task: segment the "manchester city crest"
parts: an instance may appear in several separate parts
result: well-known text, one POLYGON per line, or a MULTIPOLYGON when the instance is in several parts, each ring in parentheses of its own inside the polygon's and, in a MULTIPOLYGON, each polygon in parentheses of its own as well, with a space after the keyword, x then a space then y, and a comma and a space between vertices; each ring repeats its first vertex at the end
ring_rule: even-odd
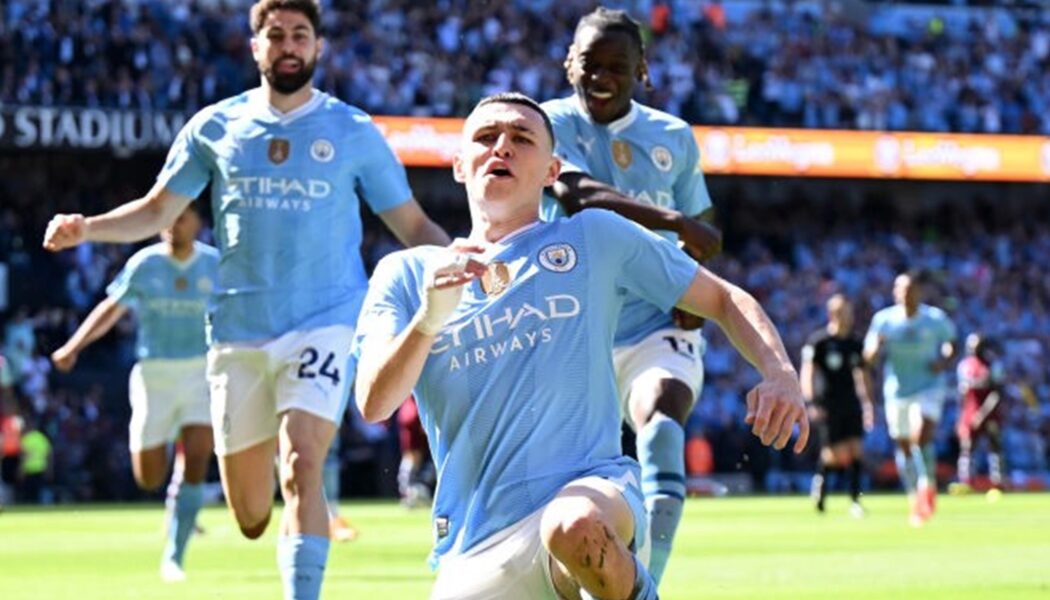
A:
POLYGON ((333 144, 328 140, 323 138, 319 138, 312 143, 310 147, 310 154, 313 159, 319 162, 325 163, 329 162, 333 159, 335 151, 333 144))
POLYGON ((669 149, 659 145, 652 148, 650 155, 654 165, 662 172, 670 172, 673 166, 673 156, 669 149))
POLYGON ((550 271, 560 273, 568 272, 576 266, 577 260, 577 255, 575 249, 570 245, 566 243, 559 243, 544 247, 539 253, 538 260, 541 266, 550 271))

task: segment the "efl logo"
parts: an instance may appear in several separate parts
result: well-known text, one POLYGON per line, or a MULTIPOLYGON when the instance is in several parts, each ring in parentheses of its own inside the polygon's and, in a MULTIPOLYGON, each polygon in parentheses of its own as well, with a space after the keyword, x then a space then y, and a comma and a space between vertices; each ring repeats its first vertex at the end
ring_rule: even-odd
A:
POLYGON ((268 152, 268 156, 271 162, 275 164, 280 164, 286 161, 290 154, 290 144, 289 140, 276 138, 270 140, 268 152))

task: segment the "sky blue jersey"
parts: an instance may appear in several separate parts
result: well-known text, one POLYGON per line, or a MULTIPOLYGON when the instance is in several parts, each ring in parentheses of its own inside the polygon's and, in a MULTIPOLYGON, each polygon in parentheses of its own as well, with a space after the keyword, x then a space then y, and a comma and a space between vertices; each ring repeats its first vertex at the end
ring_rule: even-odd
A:
MULTIPOLYGON (((698 265, 672 243, 606 210, 587 210, 574 217, 536 223, 507 237, 480 257, 508 284, 492 283, 488 294, 477 280, 466 287, 460 305, 434 343, 415 391, 421 418, 439 474, 434 509, 436 536, 435 556, 467 551, 483 540, 540 509, 567 483, 582 476, 638 477, 637 463, 621 455, 620 416, 611 356, 614 333, 625 297, 635 295, 666 311, 678 301, 696 274, 698 265)), ((438 257, 444 249, 425 247, 394 253, 383 259, 373 275, 358 331, 358 350, 367 336, 394 336, 406 328, 421 304, 427 260, 438 257)))
MULTIPOLYGON (((593 122, 575 96, 545 102, 542 106, 551 118, 556 138, 556 153, 563 162, 563 171, 583 172, 597 180, 608 184, 640 203, 675 210, 689 217, 697 216, 712 206, 701 168, 699 151, 690 127, 677 117, 634 102, 628 114, 617 121, 604 125, 593 122)), ((616 337, 616 346, 634 345, 655 331, 672 325, 670 314, 634 297, 624 307, 616 337)), ((541 208, 541 218, 548 220, 564 215, 563 209, 553 197, 545 196, 541 208)), ((677 234, 667 231, 656 231, 669 240, 676 241, 677 234)))
POLYGON ((193 255, 185 261, 179 261, 169 254, 167 244, 159 243, 144 248, 131 257, 106 291, 110 298, 134 311, 138 322, 136 352, 138 359, 178 359, 204 356, 206 352, 205 329, 205 312, 218 279, 219 256, 215 248, 195 241, 193 255))
POLYGON ((287 113, 278 113, 268 102, 260 87, 206 108, 193 117, 176 138, 158 181, 171 191, 196 198, 210 182, 216 239, 221 256, 217 294, 207 319, 212 343, 272 339, 290 331, 355 324, 368 282, 359 249, 363 235, 358 205, 362 196, 375 213, 396 207, 412 198, 404 169, 368 115, 316 89, 307 104, 287 113))
POLYGON ((906 397, 945 385, 944 375, 930 371, 930 364, 941 358, 941 347, 946 342, 954 342, 956 335, 956 326, 941 309, 920 303, 917 314, 910 319, 906 316, 904 306, 896 305, 882 309, 874 315, 865 340, 865 347, 872 348, 880 335, 884 338, 884 351, 886 358, 884 369, 884 397, 888 399, 906 397))

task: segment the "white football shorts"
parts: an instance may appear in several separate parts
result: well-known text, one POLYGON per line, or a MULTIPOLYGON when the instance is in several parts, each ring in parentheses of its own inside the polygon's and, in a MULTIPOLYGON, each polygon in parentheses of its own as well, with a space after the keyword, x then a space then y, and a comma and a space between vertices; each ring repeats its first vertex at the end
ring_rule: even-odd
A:
POLYGON ((341 420, 353 374, 348 371, 348 357, 354 330, 351 326, 337 325, 302 331, 293 331, 273 340, 254 343, 227 343, 214 345, 207 354, 208 376, 212 400, 211 415, 215 436, 215 451, 218 456, 232 454, 278 435, 279 415, 291 409, 301 410, 338 424, 341 420))
POLYGON ((134 364, 129 377, 129 397, 131 408, 131 419, 129 425, 129 447, 132 452, 139 452, 174 442, 182 427, 188 425, 211 426, 205 357, 199 356, 183 359, 147 359, 134 364))
POLYGON ((631 428, 638 429, 631 421, 629 406, 631 389, 635 382, 643 378, 665 379, 672 378, 683 382, 691 389, 694 402, 702 390, 704 375, 702 358, 707 346, 700 330, 685 330, 673 327, 659 330, 642 339, 639 343, 614 349, 613 358, 621 404, 621 411, 631 428))
MULTIPOLYGON (((558 600, 558 596, 553 586, 549 555, 542 542, 540 528, 544 507, 517 523, 491 536, 466 553, 444 556, 441 560, 437 578, 429 600, 558 600)), ((643 497, 633 474, 617 479, 606 479, 619 487, 635 518, 635 552, 642 564, 647 564, 650 550, 647 540, 648 520, 643 497)), ((583 482, 595 477, 584 477, 566 485, 583 482)))

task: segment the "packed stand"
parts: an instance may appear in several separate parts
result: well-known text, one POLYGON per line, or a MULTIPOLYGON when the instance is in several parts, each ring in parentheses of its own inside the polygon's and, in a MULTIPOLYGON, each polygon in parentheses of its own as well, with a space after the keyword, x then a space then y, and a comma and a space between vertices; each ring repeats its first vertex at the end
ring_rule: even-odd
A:
MULTIPOLYGON (((880 5, 867 16, 847 18, 833 2, 768 3, 679 0, 618 0, 604 4, 628 8, 646 25, 651 90, 644 101, 695 123, 861 129, 1050 134, 1050 12, 1031 9, 955 9, 952 20, 895 5, 880 5)), ((12 0, 0 12, 0 103, 192 111, 256 85, 259 77, 250 58, 246 0, 41 2, 12 0)), ((412 2, 405 0, 328 0, 324 27, 329 41, 317 73, 318 86, 377 115, 462 116, 481 96, 514 88, 542 100, 569 94, 563 63, 577 18, 594 7, 593 0, 535 0, 412 2)))

